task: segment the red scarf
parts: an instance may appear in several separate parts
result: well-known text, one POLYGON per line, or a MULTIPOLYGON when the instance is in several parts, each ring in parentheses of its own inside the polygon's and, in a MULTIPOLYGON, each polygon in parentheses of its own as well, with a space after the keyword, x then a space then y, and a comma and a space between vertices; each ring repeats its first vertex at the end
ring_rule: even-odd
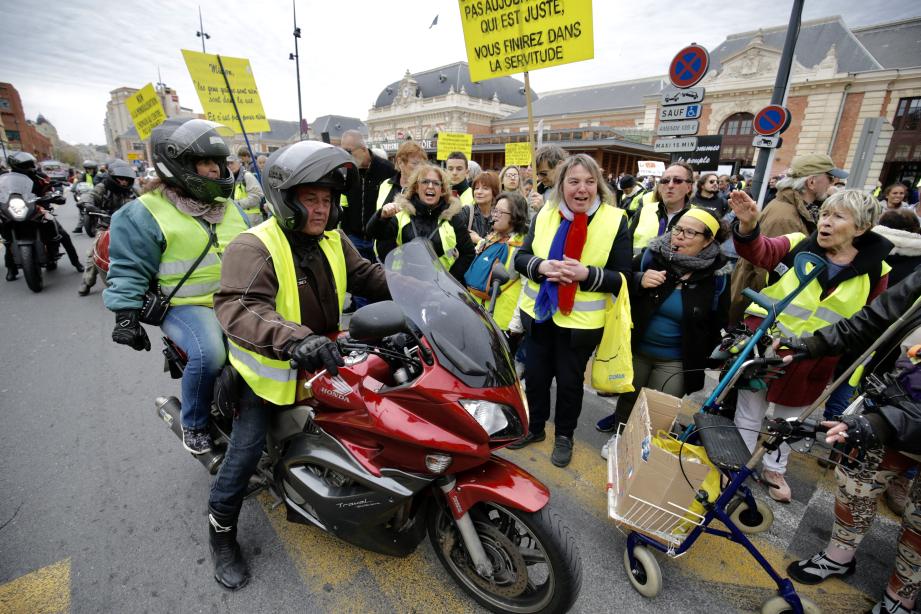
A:
MULTIPOLYGON (((587 236, 587 221, 588 217, 586 213, 573 213, 574 217, 567 234, 564 246, 564 255, 576 260, 580 260, 587 236)), ((576 293, 580 282, 576 281, 565 285, 560 284, 558 290, 558 308, 561 313, 566 316, 570 315, 574 306, 576 293)))

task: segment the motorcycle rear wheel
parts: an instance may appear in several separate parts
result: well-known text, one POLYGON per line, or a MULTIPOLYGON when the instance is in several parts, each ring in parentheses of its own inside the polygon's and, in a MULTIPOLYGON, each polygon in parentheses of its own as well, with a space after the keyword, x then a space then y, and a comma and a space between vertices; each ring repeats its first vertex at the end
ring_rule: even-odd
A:
POLYGON ((444 505, 432 505, 428 527, 430 540, 437 555, 453 579, 480 604, 494 612, 513 612, 523 614, 564 612, 570 609, 578 596, 581 585, 581 561, 574 536, 559 516, 547 507, 533 513, 507 508, 494 503, 483 502, 476 505, 470 512, 476 531, 493 566, 493 576, 487 579, 479 575, 465 547, 452 515, 444 505))
POLYGON ((38 250, 42 247, 39 241, 31 244, 19 244, 21 262, 21 266, 28 288, 36 293, 41 292, 43 288, 43 279, 38 250))

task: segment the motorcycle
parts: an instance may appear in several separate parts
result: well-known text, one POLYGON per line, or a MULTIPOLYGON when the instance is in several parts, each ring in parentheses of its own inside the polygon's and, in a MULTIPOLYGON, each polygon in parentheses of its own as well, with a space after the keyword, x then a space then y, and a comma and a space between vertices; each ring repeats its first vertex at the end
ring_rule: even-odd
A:
MULTIPOLYGON (((393 300, 363 306, 352 315, 347 332, 332 334, 346 362, 337 375, 299 371, 296 403, 281 410, 274 419, 250 494, 268 489, 286 509, 288 521, 315 526, 361 548, 393 556, 409 556, 427 536, 437 556, 455 582, 485 608, 495 612, 543 613, 567 611, 574 603, 581 587, 581 564, 573 533, 549 506, 550 492, 533 475, 494 453, 527 433, 528 416, 524 392, 517 378, 505 337, 483 310, 438 261, 428 241, 413 241, 394 250, 386 259, 385 272, 393 300)), ((218 471, 233 426, 233 394, 228 392, 228 367, 219 379, 209 422, 215 449, 196 457, 212 474, 218 471)), ((181 439, 179 403, 175 397, 160 398, 156 402, 158 414, 181 439)), ((165 338, 167 362, 174 377, 181 376, 184 356, 175 345, 165 338)))
POLYGON ((57 261, 61 256, 60 250, 59 231, 49 241, 46 224, 57 224, 52 214, 54 203, 60 204, 65 201, 61 192, 55 191, 40 198, 33 193, 33 182, 27 175, 11 172, 0 175, 0 226, 4 226, 6 231, 7 249, 11 249, 16 266, 23 271, 28 287, 34 292, 40 292, 44 286, 42 267, 50 271, 57 267, 57 261))
POLYGON ((79 182, 73 185, 72 192, 80 215, 79 219, 78 226, 82 226, 88 237, 95 237, 96 233, 96 220, 91 216, 87 215, 85 209, 85 205, 81 202, 81 198, 88 192, 92 192, 94 188, 89 183, 83 182, 79 182))

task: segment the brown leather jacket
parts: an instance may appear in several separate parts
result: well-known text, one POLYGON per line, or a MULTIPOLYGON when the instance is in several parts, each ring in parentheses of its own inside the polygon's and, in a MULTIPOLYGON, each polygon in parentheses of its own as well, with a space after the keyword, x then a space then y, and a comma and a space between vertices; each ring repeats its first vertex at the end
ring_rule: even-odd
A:
MULTIPOLYGON (((779 191, 777 195, 761 212, 758 222, 761 234, 768 237, 775 237, 796 232, 811 235, 816 229, 816 223, 799 193, 790 188, 779 191)), ((740 259, 732 274, 731 283, 731 302, 728 321, 730 326, 741 320, 750 301, 741 295, 742 291, 746 287, 759 291, 765 287, 767 276, 766 270, 756 267, 746 260, 740 259)))
MULTIPOLYGON (((228 246, 223 255, 221 287, 214 297, 215 313, 226 335, 241 346, 270 358, 283 360, 288 358, 286 348, 291 342, 300 340, 313 333, 322 334, 333 332, 339 329, 339 302, 331 268, 321 250, 304 235, 288 234, 294 257, 301 311, 300 323, 285 320, 275 310, 278 282, 269 251, 257 236, 242 232, 228 246)), ((347 271, 347 289, 349 293, 366 297, 371 301, 390 299, 382 267, 363 258, 342 232, 340 232, 347 271)))

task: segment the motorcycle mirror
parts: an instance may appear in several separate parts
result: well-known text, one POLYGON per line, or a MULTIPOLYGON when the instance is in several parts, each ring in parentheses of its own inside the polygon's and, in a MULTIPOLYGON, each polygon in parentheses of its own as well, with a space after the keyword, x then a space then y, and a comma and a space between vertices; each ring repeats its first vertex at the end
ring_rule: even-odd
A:
POLYGON ((393 301, 384 301, 364 306, 354 312, 350 320, 348 332, 351 338, 359 341, 379 339, 383 337, 402 332, 410 332, 402 309, 393 301))
POLYGON ((491 280, 494 282, 499 282, 499 286, 504 286, 511 278, 510 274, 503 264, 497 261, 493 265, 491 269, 491 280))

